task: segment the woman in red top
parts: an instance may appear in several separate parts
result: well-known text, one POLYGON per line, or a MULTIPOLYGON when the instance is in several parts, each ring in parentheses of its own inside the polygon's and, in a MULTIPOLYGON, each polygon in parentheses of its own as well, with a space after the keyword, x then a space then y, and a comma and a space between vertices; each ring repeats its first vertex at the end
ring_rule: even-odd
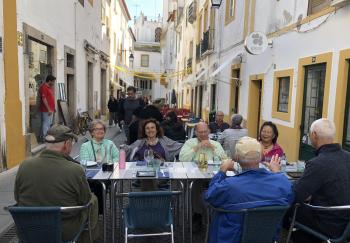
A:
POLYGON ((260 129, 259 137, 259 141, 261 144, 263 153, 262 156, 262 161, 270 161, 273 155, 277 155, 280 157, 284 156, 284 153, 282 148, 277 144, 278 132, 277 128, 275 124, 269 121, 265 122, 264 122, 260 129))

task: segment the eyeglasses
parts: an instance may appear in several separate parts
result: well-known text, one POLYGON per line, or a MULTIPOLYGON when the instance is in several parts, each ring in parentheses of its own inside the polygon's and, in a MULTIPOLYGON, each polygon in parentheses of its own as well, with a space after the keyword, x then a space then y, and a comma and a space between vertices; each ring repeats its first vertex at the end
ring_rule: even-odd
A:
POLYGON ((93 128, 93 131, 104 131, 106 129, 102 128, 93 128))

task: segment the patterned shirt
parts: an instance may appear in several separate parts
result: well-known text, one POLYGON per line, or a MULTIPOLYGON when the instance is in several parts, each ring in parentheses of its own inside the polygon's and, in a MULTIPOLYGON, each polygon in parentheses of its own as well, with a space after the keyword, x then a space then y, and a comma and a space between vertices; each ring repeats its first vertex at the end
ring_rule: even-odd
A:
POLYGON ((187 140, 180 151, 179 160, 183 162, 187 162, 198 161, 199 154, 201 153, 205 153, 208 160, 212 160, 214 156, 217 156, 223 159, 227 157, 222 147, 218 142, 211 140, 209 140, 211 144, 215 146, 215 147, 214 151, 210 149, 200 149, 196 152, 195 153, 193 149, 198 143, 199 142, 197 138, 194 138, 187 140))

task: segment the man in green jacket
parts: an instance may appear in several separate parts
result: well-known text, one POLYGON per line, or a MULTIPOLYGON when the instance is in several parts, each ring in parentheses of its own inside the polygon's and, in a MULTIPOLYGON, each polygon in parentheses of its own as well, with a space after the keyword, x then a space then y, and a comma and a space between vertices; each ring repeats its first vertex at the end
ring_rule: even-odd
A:
MULTIPOLYGON (((97 210, 98 206, 96 197, 91 192, 83 168, 72 159, 69 155, 72 149, 73 141, 78 139, 72 132, 70 128, 62 125, 54 125, 49 130, 45 138, 46 144, 46 148, 39 156, 27 159, 21 163, 17 173, 14 192, 16 201, 19 206, 78 206, 85 205, 92 199, 91 224, 92 228, 96 227, 97 221, 97 210)), ((80 226, 87 218, 87 212, 83 211, 75 213, 64 213, 62 216, 62 237, 63 241, 71 240, 79 230, 80 226)))

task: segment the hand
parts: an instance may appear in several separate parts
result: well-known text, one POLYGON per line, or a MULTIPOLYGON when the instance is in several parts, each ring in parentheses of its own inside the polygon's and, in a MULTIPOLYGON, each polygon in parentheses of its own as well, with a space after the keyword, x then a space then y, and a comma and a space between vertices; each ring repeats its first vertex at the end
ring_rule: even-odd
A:
POLYGON ((278 155, 274 155, 274 157, 273 155, 270 162, 264 162, 264 165, 268 167, 271 171, 275 173, 280 172, 280 167, 281 167, 280 165, 281 159, 278 155))
POLYGON ((48 111, 48 116, 50 116, 54 113, 52 111, 48 111))
POLYGON ((236 162, 232 161, 234 160, 229 159, 225 160, 222 164, 221 163, 220 170, 225 173, 228 171, 233 171, 234 169, 234 163, 236 162))
POLYGON ((208 141, 210 140, 205 140, 201 141, 201 147, 202 147, 214 150, 215 149, 214 145, 213 145, 208 141))

